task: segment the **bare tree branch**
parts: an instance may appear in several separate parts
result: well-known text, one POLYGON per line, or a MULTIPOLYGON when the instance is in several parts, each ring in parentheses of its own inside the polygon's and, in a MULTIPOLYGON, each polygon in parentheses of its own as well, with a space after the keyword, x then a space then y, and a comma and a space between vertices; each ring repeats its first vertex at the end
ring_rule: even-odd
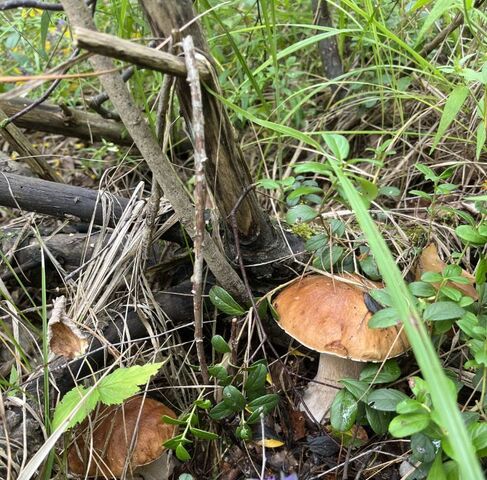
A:
POLYGON ((4 0, 0 5, 0 11, 3 11, 18 8, 34 8, 42 10, 53 11, 62 11, 63 9, 62 5, 53 3, 53 4, 40 1, 36 0, 4 0))
MULTIPOLYGON (((122 60, 147 68, 181 77, 187 76, 187 69, 183 59, 169 53, 145 46, 107 34, 93 31, 82 27, 74 27, 75 44, 79 47, 101 55, 122 60)), ((198 61, 197 66, 200 79, 207 79, 211 76, 208 68, 204 63, 198 61)))

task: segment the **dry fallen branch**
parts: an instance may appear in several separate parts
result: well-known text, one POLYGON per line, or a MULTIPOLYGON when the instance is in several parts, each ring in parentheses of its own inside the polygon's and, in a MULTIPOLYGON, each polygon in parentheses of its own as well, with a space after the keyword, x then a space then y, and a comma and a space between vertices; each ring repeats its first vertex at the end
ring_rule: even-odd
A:
MULTIPOLYGON (((123 125, 117 122, 103 118, 97 114, 87 113, 65 106, 43 103, 32 110, 15 119, 13 123, 18 127, 23 128, 85 139, 92 141, 104 139, 120 145, 131 145, 133 142, 123 125)), ((0 107, 9 118, 21 110, 33 104, 32 100, 21 98, 17 98, 6 100, 0 97, 0 107)))
POLYGON ((62 11, 63 9, 62 5, 55 3, 48 3, 36 0, 4 0, 0 5, 0 11, 2 11, 19 8, 33 8, 42 10, 55 11, 62 11))
MULTIPOLYGON (((136 65, 180 77, 185 77, 187 74, 187 70, 184 60, 179 58, 175 55, 141 45, 107 34, 80 27, 74 27, 75 44, 79 47, 101 55, 126 61, 136 65)), ((210 78, 210 73, 206 64, 202 62, 198 62, 197 67, 200 78, 203 80, 210 78)))

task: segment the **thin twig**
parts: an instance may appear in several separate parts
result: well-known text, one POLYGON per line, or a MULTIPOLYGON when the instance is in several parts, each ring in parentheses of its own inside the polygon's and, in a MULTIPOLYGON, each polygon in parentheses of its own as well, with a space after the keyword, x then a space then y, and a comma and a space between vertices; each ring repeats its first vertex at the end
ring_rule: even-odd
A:
POLYGON ((34 8, 42 10, 53 11, 63 11, 63 6, 60 4, 53 4, 40 1, 36 0, 4 0, 0 5, 0 11, 8 10, 18 8, 34 8))
MULTIPOLYGON (((24 108, 8 118, 3 123, 4 127, 10 123, 16 120, 42 104, 49 98, 52 93, 61 82, 62 78, 58 78, 50 85, 43 95, 34 101, 35 102, 30 103, 24 108)), ((80 50, 76 49, 71 56, 70 60, 76 58, 79 54, 80 50)), ((66 74, 69 70, 71 63, 62 70, 61 74, 66 74)))
POLYGON ((195 51, 193 40, 191 36, 186 36, 182 42, 188 74, 187 79, 191 91, 192 113, 192 125, 194 145, 195 183, 194 195, 195 199, 195 225, 194 246, 194 268, 192 278, 193 288, 194 316, 195 326, 194 337, 203 380, 205 384, 209 384, 209 376, 203 341, 203 301, 202 297, 203 291, 203 243, 205 228, 205 221, 204 217, 207 193, 206 191, 205 162, 207 158, 205 147, 203 104, 195 51))

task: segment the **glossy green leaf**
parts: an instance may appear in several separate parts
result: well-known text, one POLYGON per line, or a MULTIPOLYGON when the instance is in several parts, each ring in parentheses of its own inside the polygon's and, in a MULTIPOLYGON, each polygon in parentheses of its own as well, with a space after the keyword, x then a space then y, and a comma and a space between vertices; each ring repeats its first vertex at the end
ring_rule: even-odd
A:
POLYGON ((227 407, 231 408, 235 412, 241 411, 245 406, 246 402, 245 398, 241 392, 235 386, 229 385, 223 388, 223 401, 227 407))
POLYGON ((397 311, 392 307, 388 307, 380 310, 373 314, 368 323, 369 328, 387 328, 395 325, 399 322, 398 315, 397 311))
POLYGON ((436 289, 430 284, 423 281, 416 281, 418 282, 413 282, 408 285, 409 290, 414 296, 419 297, 425 297, 423 298, 431 297, 436 295, 436 289))
POLYGON ((289 209, 286 215, 286 219, 287 223, 291 225, 297 223, 304 223, 314 219, 319 214, 314 209, 309 206, 304 204, 300 204, 293 207, 289 209))
POLYGON ((360 380, 363 381, 375 384, 385 383, 389 383, 394 381, 398 379, 401 375, 401 371, 397 362, 395 359, 387 360, 384 364, 371 363, 366 365, 362 370, 360 374, 360 380))
POLYGON ((376 434, 380 435, 384 435, 388 431, 388 427, 390 422, 393 417, 392 413, 386 411, 382 411, 372 408, 368 405, 365 405, 365 411, 367 420, 370 426, 376 434))
POLYGON ((179 460, 184 462, 190 460, 191 456, 187 450, 183 445, 184 444, 179 444, 176 448, 175 452, 178 459, 179 460))
POLYGON ((406 437, 416 433, 420 432, 426 428, 430 422, 430 418, 429 414, 423 413, 414 413, 416 414, 398 415, 392 420, 389 425, 389 431, 391 435, 397 438, 406 437))
POLYGON ((224 313, 228 315, 236 316, 240 316, 245 314, 246 310, 240 306, 226 290, 219 286, 213 286, 210 290, 209 297, 214 306, 224 313))
POLYGON ((484 245, 487 241, 487 237, 480 234, 477 229, 469 225, 461 225, 456 228, 455 232, 462 241, 467 244, 480 245, 484 245))
POLYGON ((223 401, 216 405, 210 410, 209 414, 212 419, 218 421, 223 419, 235 413, 234 409, 232 408, 223 401))
POLYGON ((330 419, 332 427, 339 432, 344 432, 350 429, 355 422, 358 409, 358 404, 353 395, 345 389, 341 389, 336 395, 331 407, 330 414, 330 419))
POLYGON ((190 428, 191 433, 196 437, 203 440, 215 440, 219 438, 217 434, 196 428, 192 427, 193 428, 190 428))
POLYGON ((370 389, 370 386, 368 382, 361 381, 347 378, 340 380, 340 383, 358 400, 366 401, 366 395, 370 389))
POLYGON ((214 335, 211 339, 211 343, 215 351, 219 353, 227 353, 231 351, 231 349, 229 345, 221 335, 214 335))
POLYGON ((247 398, 250 401, 254 400, 259 397, 263 396, 265 393, 265 385, 266 381, 267 369, 265 365, 261 364, 258 364, 252 367, 251 367, 246 381, 244 387, 247 398))
POLYGON ((367 402, 369 406, 378 410, 385 411, 389 411, 393 412, 396 411, 396 406, 402 401, 409 398, 403 392, 393 389, 378 389, 373 391, 369 394, 367 398, 367 402))
POLYGON ((426 321, 435 321, 452 320, 461 318, 465 312, 465 310, 457 305, 456 303, 448 301, 441 301, 428 305, 426 308, 423 316, 426 321))

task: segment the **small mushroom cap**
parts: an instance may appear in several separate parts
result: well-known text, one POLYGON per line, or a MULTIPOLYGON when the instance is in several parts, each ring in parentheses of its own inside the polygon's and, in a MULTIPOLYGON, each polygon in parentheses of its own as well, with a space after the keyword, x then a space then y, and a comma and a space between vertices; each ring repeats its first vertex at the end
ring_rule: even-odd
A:
MULTIPOLYGON (((323 276, 312 275, 298 280, 286 288, 276 297, 273 304, 279 316, 278 323, 285 332, 305 346, 315 351, 363 362, 377 362, 400 355, 410 348, 404 331, 398 338, 400 325, 382 329, 372 329, 368 327, 368 322, 372 315, 365 303, 364 296, 367 290, 366 286, 361 287, 323 276)), ((376 283, 376 288, 382 288, 381 284, 376 283)), ((353 279, 358 277, 348 277, 353 279)))
POLYGON ((150 463, 160 457, 165 449, 163 443, 174 436, 175 426, 164 423, 161 416, 165 415, 176 418, 175 412, 154 399, 135 396, 120 405, 106 406, 99 408, 97 412, 81 423, 76 430, 76 437, 68 452, 68 461, 69 469, 72 474, 81 475, 92 477, 120 478, 125 470, 129 472, 139 466, 150 463))

